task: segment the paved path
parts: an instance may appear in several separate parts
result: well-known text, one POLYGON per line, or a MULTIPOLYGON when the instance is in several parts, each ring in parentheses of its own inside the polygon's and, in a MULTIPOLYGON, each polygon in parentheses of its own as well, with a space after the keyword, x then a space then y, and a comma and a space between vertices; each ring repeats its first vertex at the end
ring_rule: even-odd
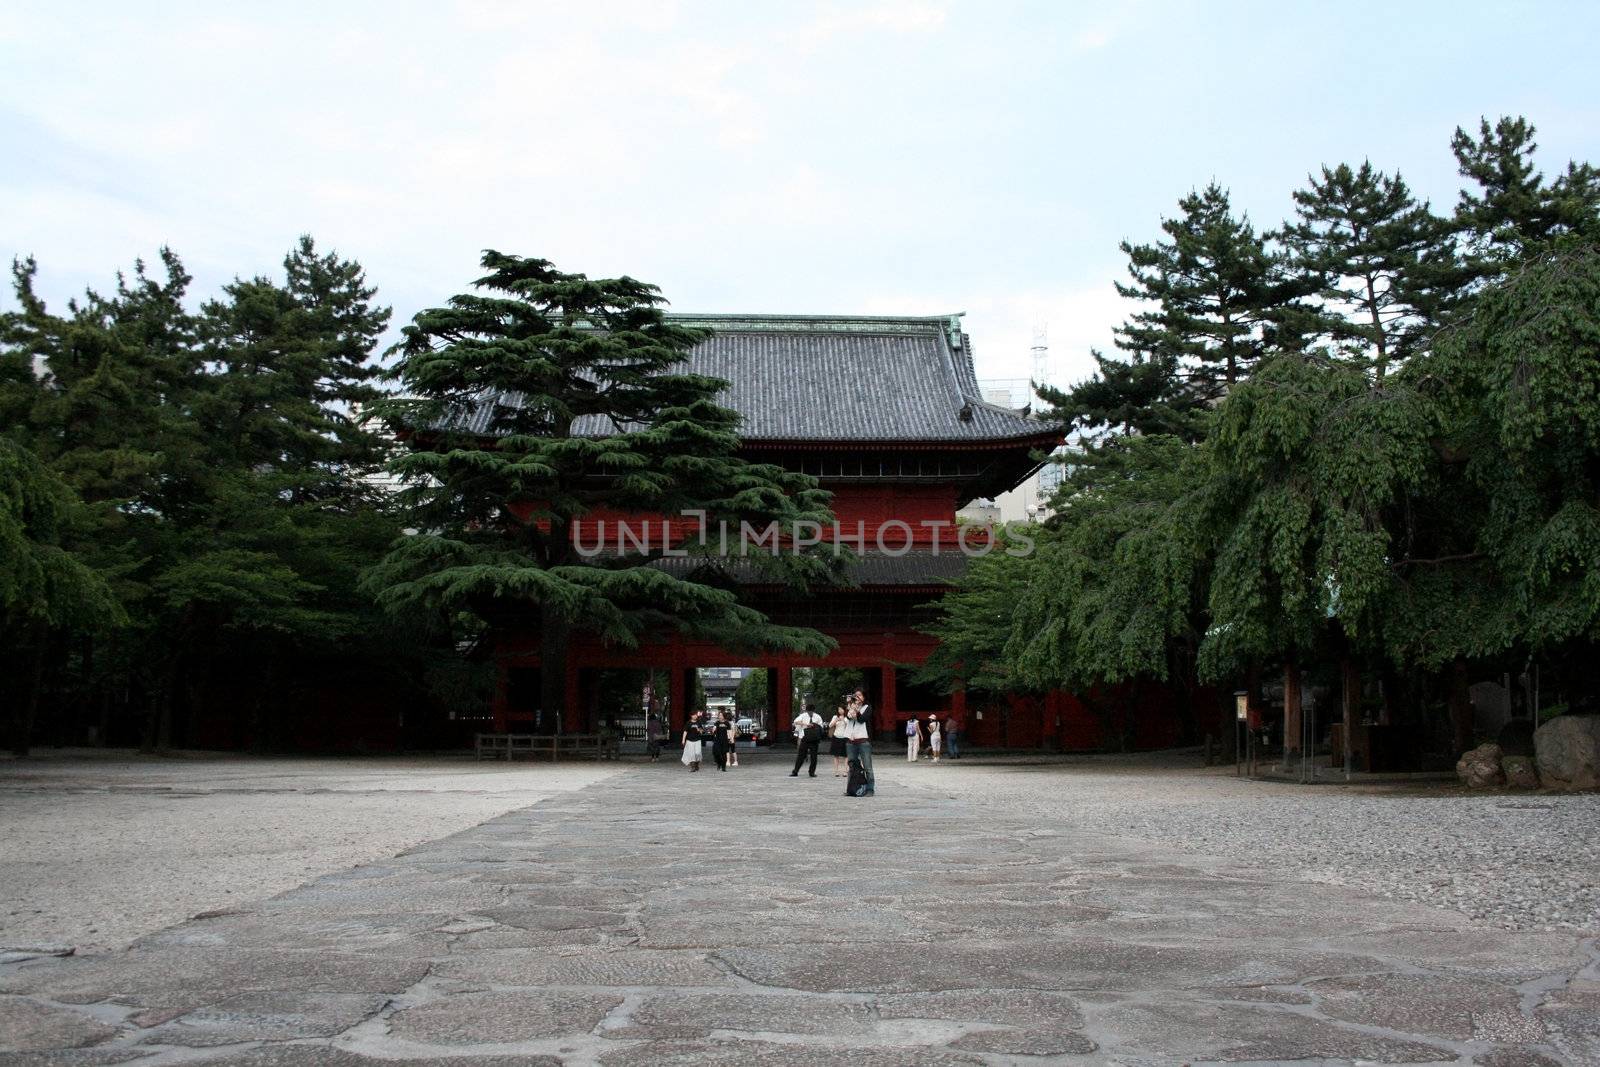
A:
POLYGON ((1312 883, 1239 878, 1221 863, 1011 816, 977 796, 955 798, 882 762, 878 798, 847 801, 837 778, 789 779, 770 757, 726 774, 650 765, 243 909, 195 918, 107 956, 17 961, 0 967, 0 1047, 81 1052, 0 1055, 0 1063, 177 1063, 374 1065, 395 1060, 460 1064, 902 1064, 1265 1061, 1518 1064, 1600 1063, 1600 950, 1572 935, 1475 929, 1451 913, 1312 883))

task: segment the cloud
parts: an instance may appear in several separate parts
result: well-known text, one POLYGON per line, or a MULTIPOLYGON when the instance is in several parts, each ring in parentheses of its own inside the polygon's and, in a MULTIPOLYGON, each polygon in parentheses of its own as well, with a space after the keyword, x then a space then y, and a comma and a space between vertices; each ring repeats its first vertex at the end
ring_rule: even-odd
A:
POLYGON ((829 9, 790 35, 790 40, 799 47, 815 47, 837 38, 885 31, 895 33, 920 33, 940 29, 947 20, 947 5, 907 0, 888 0, 874 4, 848 5, 829 9))

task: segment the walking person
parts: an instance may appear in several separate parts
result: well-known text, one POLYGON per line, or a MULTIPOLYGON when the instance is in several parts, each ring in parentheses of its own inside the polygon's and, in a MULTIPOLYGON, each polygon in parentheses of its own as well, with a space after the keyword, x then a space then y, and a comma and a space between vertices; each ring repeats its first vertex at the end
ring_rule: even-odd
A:
POLYGON ((738 767, 738 743, 741 733, 736 715, 729 717, 728 724, 729 747, 727 763, 727 767, 738 767))
POLYGON ((702 758, 701 712, 694 712, 683 730, 682 740, 683 748, 681 760, 692 772, 698 772, 702 758))
POLYGON ((823 723, 820 717, 815 713, 813 704, 807 703, 800 715, 795 718, 793 728, 797 743, 797 757, 790 776, 798 776, 801 766, 809 759, 809 776, 815 778, 819 747, 823 733, 823 723))
POLYGON ((953 714, 947 717, 944 726, 944 741, 948 756, 952 760, 959 758, 959 748, 960 726, 953 714))
POLYGON ((848 739, 847 734, 849 722, 842 704, 837 706, 833 718, 827 723, 827 733, 830 743, 830 753, 833 758, 835 777, 847 777, 847 753, 848 739))
POLYGON ((665 727, 657 714, 653 712, 647 715, 646 728, 647 751, 651 761, 658 761, 667 735, 665 727))
POLYGON ((942 733, 940 725, 935 715, 930 714, 928 718, 928 746, 931 753, 931 762, 935 763, 939 762, 942 744, 942 733))
POLYGON ((905 727, 905 732, 907 744, 907 762, 917 762, 920 751, 921 735, 920 725, 914 716, 906 720, 905 727))
POLYGON ((730 747, 729 723, 724 713, 718 712, 711 729, 713 753, 717 765, 720 771, 726 772, 730 747))
POLYGON ((850 698, 846 708, 846 713, 849 725, 846 734, 848 759, 852 762, 859 761, 866 779, 867 789, 866 795, 875 795, 875 779, 872 760, 870 730, 864 713, 868 706, 863 702, 858 703, 856 698, 862 695, 858 692, 855 698, 850 698))

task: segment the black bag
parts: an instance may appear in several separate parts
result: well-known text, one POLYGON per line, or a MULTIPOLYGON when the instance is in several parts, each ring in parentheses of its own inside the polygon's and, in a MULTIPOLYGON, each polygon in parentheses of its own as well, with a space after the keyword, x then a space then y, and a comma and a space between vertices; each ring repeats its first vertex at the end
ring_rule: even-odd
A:
POLYGON ((849 771, 845 795, 851 797, 862 797, 868 794, 868 782, 862 762, 858 759, 850 759, 849 764, 849 771))
POLYGON ((821 726, 813 722, 808 724, 805 728, 803 736, 804 743, 808 745, 818 744, 821 739, 823 731, 821 726))

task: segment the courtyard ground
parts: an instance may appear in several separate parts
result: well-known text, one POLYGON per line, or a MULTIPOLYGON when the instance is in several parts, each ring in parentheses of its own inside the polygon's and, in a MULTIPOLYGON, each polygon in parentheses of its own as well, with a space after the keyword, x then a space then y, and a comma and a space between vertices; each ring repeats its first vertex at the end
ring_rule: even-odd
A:
POLYGON ((615 764, 563 764, 531 770, 458 757, 331 759, 261 758, 198 755, 188 758, 152 758, 130 753, 46 750, 37 759, 0 764, 0 948, 52 944, 90 951, 109 949, 199 913, 261 900, 325 874, 377 860, 615 773, 615 764))
MULTIPOLYGON (((1322 812, 1322 830, 1305 829, 1290 857, 1331 849, 1383 868, 1381 837, 1440 827, 1511 863, 1527 830, 1523 812, 1580 827, 1595 798, 1508 798, 1552 808, 1479 808, 1505 800, 1413 791, 1340 792, 1243 781, 1162 759, 909 766, 880 752, 878 798, 848 801, 837 778, 790 779, 780 757, 749 757, 737 772, 688 774, 674 763, 603 768, 527 765, 236 762, 242 779, 212 781, 218 820, 243 831, 272 818, 285 847, 260 853, 260 867, 302 886, 274 896, 264 883, 238 883, 230 904, 169 927, 154 910, 142 920, 155 930, 121 950, 0 965, 0 1063, 184 1063, 373 1065, 395 1061, 467 1064, 596 1063, 958 1064, 1039 1062, 1446 1062, 1501 1066, 1600 1063, 1600 956, 1592 928, 1502 929, 1444 908, 1398 900, 1273 853, 1283 833, 1322 812), (325 842, 368 818, 339 814, 374 792, 372 816, 418 827, 405 851, 302 877, 291 841, 325 842), (484 823, 429 839, 423 809, 459 802, 454 817, 474 823, 468 802, 435 799, 481 788, 484 823), (271 814, 301 795, 331 802, 271 814), (297 767, 271 788, 252 774, 297 767)), ((159 765, 120 771, 111 792, 88 765, 53 786, 17 764, 1 769, 8 836, 13 822, 87 831, 52 891, 68 900, 97 857, 107 883, 135 849, 92 827, 129 803, 144 834, 165 825, 170 883, 228 853, 214 844, 184 859, 183 818, 137 814, 154 801, 135 788, 176 770, 159 765)), ((1557 861, 1534 849, 1529 870, 1557 861)))

